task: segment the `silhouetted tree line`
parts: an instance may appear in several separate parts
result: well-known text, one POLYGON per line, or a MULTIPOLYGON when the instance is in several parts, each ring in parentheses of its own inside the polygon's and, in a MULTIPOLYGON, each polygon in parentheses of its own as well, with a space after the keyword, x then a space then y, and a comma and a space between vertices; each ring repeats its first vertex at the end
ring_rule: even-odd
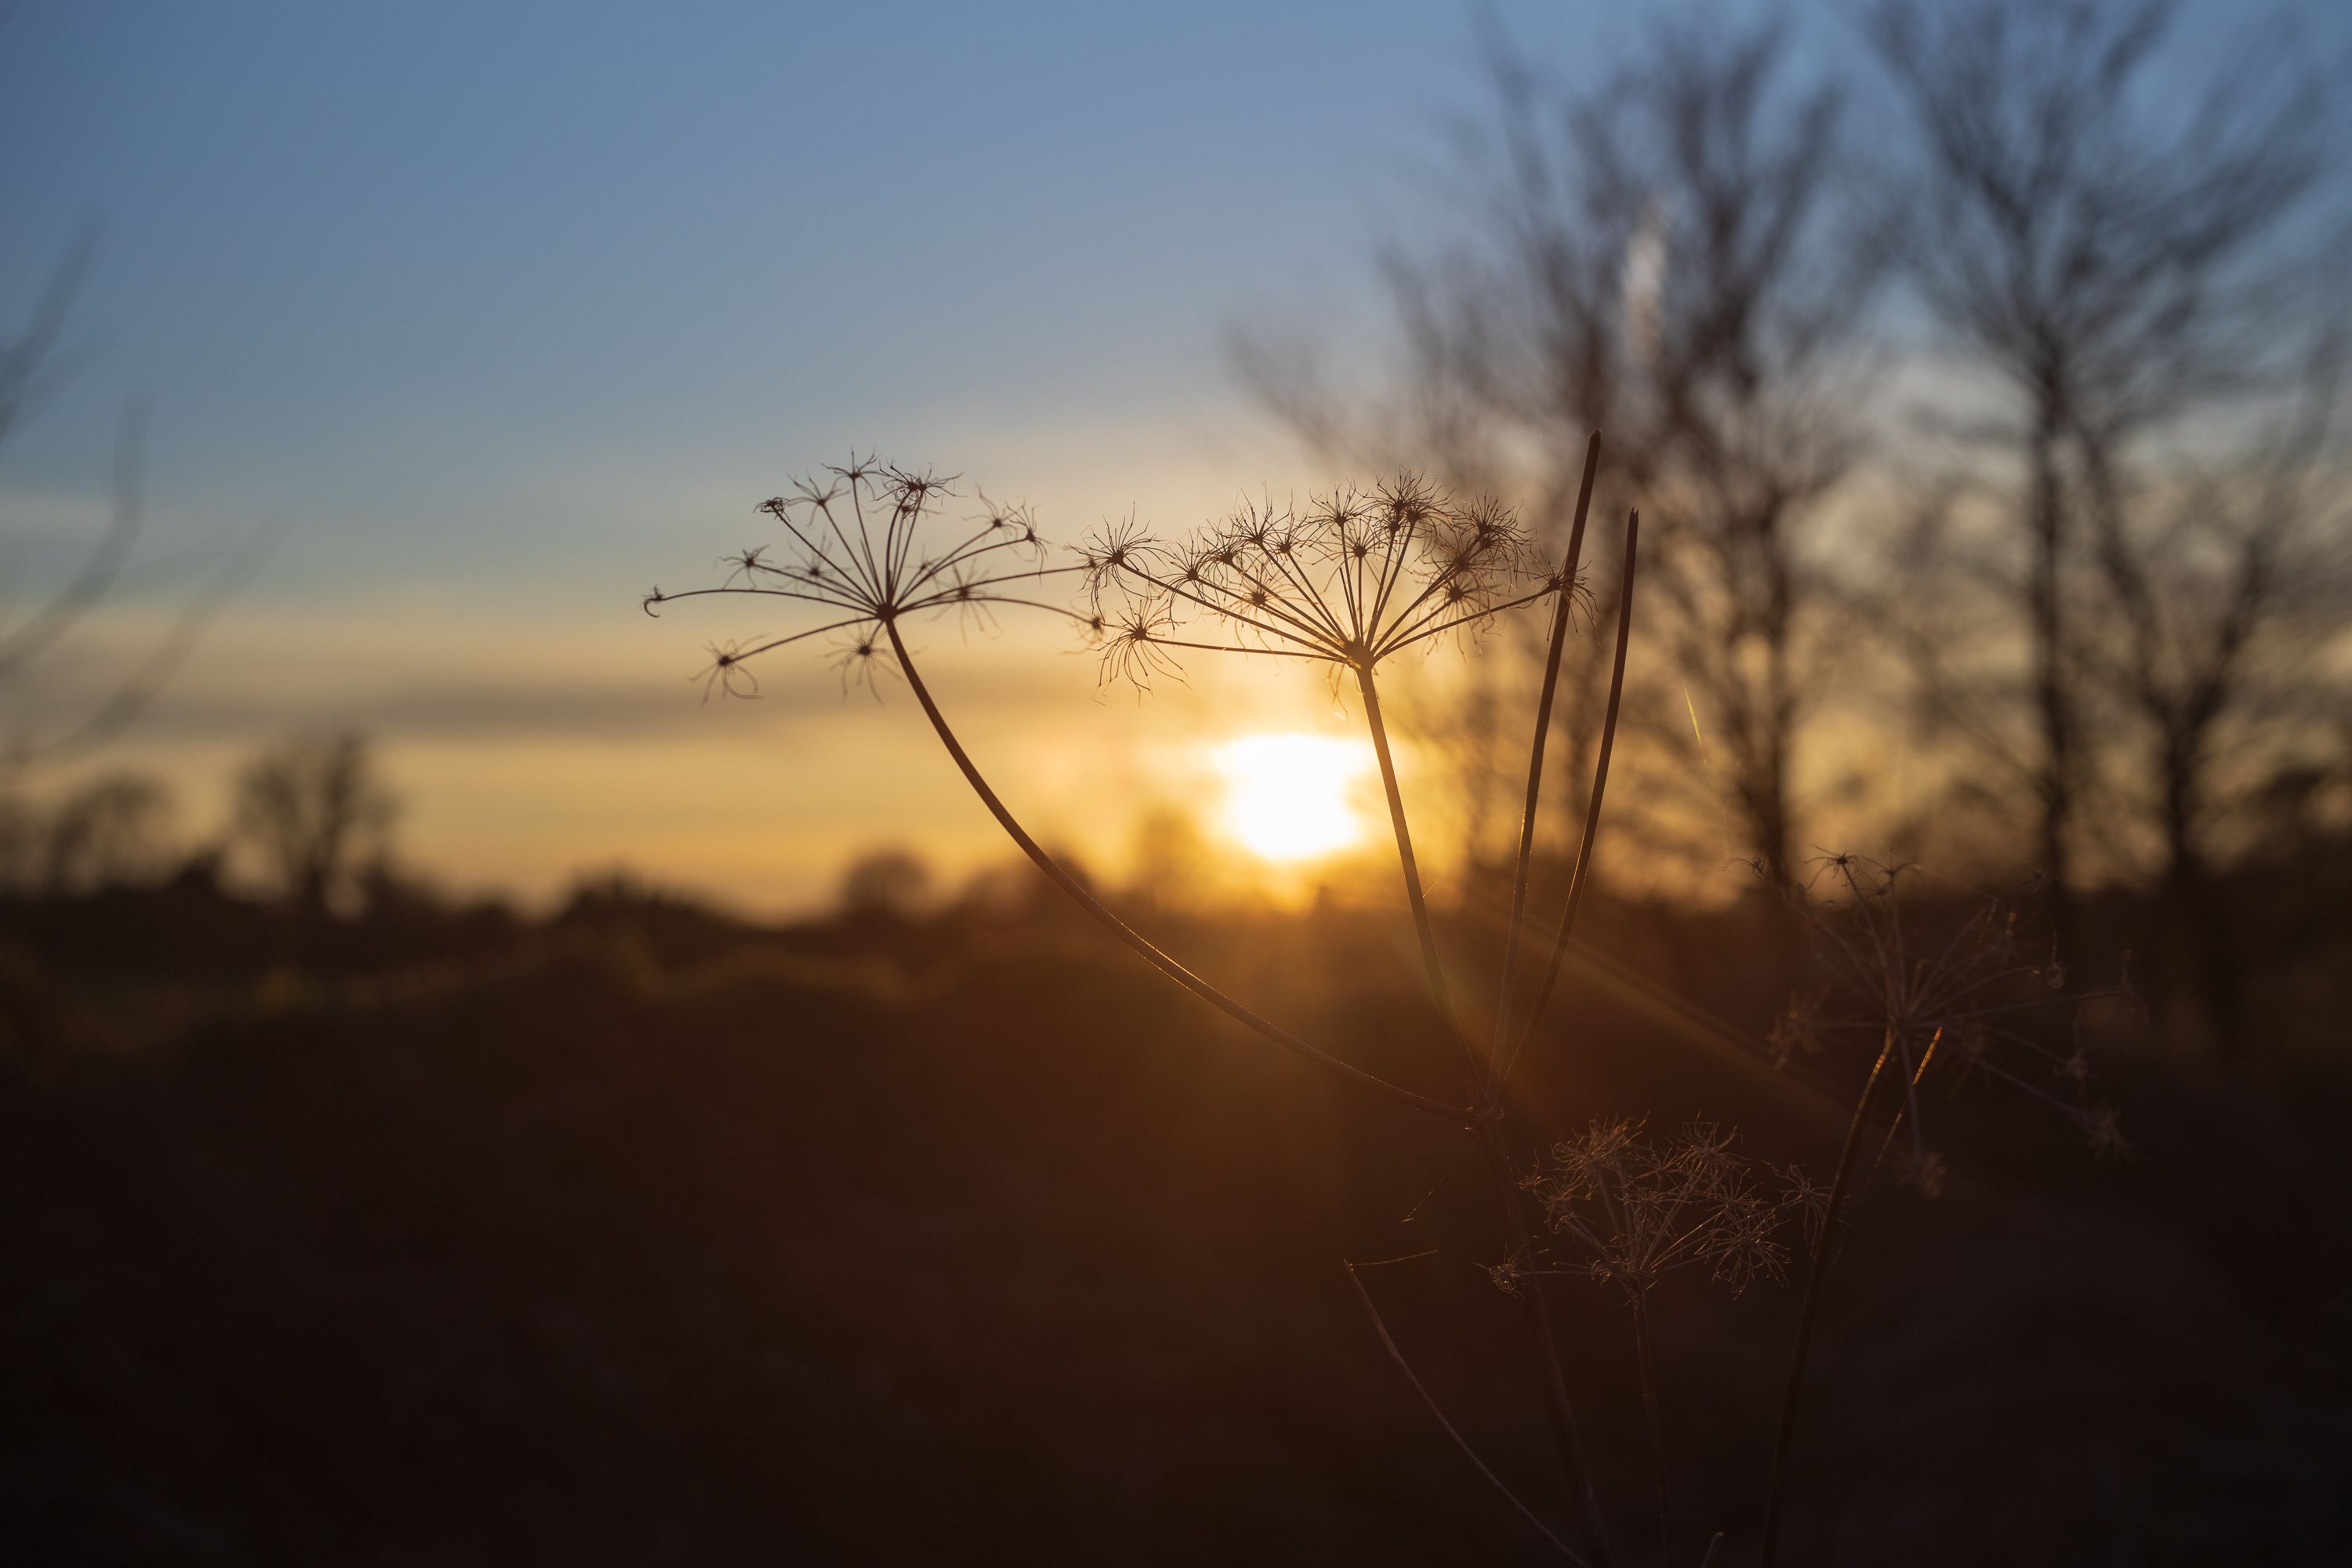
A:
MULTIPOLYGON (((275 935, 299 899, 248 896, 196 877, 0 901, 0 1533, 39 1561, 140 1563, 445 1557, 564 1562, 1552 1560, 1388 1377, 1339 1258, 1379 1264, 1382 1319, 1455 1421, 1531 1496, 1547 1484, 1507 1302, 1486 1276, 1503 1238, 1459 1144, 1398 1107, 1329 1087, 1114 957, 1034 870, 929 900, 901 853, 855 870, 836 916, 763 927, 621 875, 590 879, 545 917, 380 892, 311 917, 329 936, 289 964, 275 935)), ((1821 1411, 1786 1521, 1790 1561, 1969 1563, 2055 1555, 2155 1561, 2309 1560, 2342 1533, 2344 1261, 2314 1244, 2346 1197, 2342 1120, 2321 1096, 2279 1105, 2190 1063, 2121 1058, 2100 1068, 2143 1156, 2093 1163, 2071 1126, 2012 1095, 1934 1103, 1943 1195, 1924 1203, 1888 1167, 1865 1187, 1816 1368, 1821 1411)), ((1759 1050, 1777 977, 1723 959, 1754 949, 1754 907, 1703 911, 1601 897, 1562 1001, 1577 1025, 1531 1053, 1527 1112, 1565 1128, 1626 1108, 1737 1123, 1759 1158, 1815 1160, 1854 1064, 1800 1051, 1777 1071, 1759 1050)), ((1398 911, 1333 907, 1301 916, 1143 906, 1136 918, 1379 1070, 1418 1081, 1431 1016, 1398 911)), ((1677 1472, 1692 1498, 1736 1495, 1762 1449, 1797 1293, 1762 1282, 1727 1305, 1677 1276, 1653 1300, 1677 1472)), ((1583 1397, 1633 1402, 1619 1293, 1562 1285, 1554 1300, 1583 1397)), ((1653 1468, 1633 1427, 1591 1456, 1606 1505, 1637 1516, 1653 1468)), ((1475 895, 1442 934, 1464 952, 1498 914, 1475 895)), ((1974 903, 1929 898, 1910 914, 1927 929, 1974 903)))
POLYGON ((175 837, 171 788, 154 775, 122 770, 103 773, 43 797, 19 792, 0 797, 0 889, 13 893, 56 896, 152 884, 171 878, 214 880, 232 856, 240 861, 254 891, 314 921, 334 910, 355 908, 391 881, 392 833, 399 809, 367 740, 354 731, 299 735, 255 753, 236 776, 229 821, 191 847, 175 837))

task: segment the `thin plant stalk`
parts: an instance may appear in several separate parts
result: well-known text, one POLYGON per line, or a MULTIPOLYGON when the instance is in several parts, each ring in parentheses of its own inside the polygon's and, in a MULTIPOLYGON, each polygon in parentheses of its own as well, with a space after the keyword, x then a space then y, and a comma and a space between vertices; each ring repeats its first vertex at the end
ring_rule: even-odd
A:
POLYGON ((1544 978, 1516 1043, 1503 1060, 1500 1075, 1488 1097, 1489 1104, 1498 1104, 1513 1067, 1536 1029, 1552 994, 1589 879, 1620 710, 1629 648, 1638 551, 1639 513, 1629 512, 1622 564, 1611 684, 1595 763, 1594 778, 1570 886, 1544 978))
MULTIPOLYGON (((1508 512, 1486 500, 1465 511, 1410 474, 1367 498, 1351 491, 1322 503, 1304 521, 1249 510, 1208 545, 1174 550, 1118 525, 1085 552, 1093 615, 1084 622, 1104 650, 1105 668, 1139 679, 1172 663, 1160 648, 1217 646, 1171 636, 1186 607, 1231 620, 1260 638, 1295 645, 1278 651, 1353 668, 1362 695, 1430 992, 1452 1037, 1471 1103, 1458 1107, 1391 1083, 1308 1044, 1203 980, 1118 918, 1023 827, 974 764, 921 678, 898 623, 908 612, 1024 603, 1008 586, 1040 571, 990 576, 994 552, 1043 548, 1024 510, 995 508, 970 537, 940 557, 914 557, 913 528, 947 491, 945 480, 867 463, 833 471, 841 485, 801 483, 797 501, 777 499, 762 507, 794 535, 800 556, 775 565, 750 549, 733 562, 744 590, 855 612, 846 619, 751 648, 715 645, 709 680, 731 692, 749 655, 828 631, 851 630, 836 666, 867 682, 895 663, 966 782, 1028 859, 1091 918, 1170 979, 1262 1036, 1344 1078, 1474 1132, 1496 1191, 1511 1290, 1523 1306, 1563 1477, 1581 1505, 1598 1564, 1613 1561, 1541 1281, 1521 1267, 1536 1249, 1503 1121, 1510 1068, 1548 1005, 1591 873, 1627 666, 1638 544, 1639 513, 1628 515, 1612 677, 1591 791, 1564 910, 1539 993, 1521 1023, 1514 1006, 1548 742, 1601 443, 1590 438, 1564 571, 1534 592, 1495 603, 1519 564, 1522 541, 1508 512), (1528 770, 1527 798, 1492 1044, 1472 1039, 1451 994, 1410 830, 1374 673, 1382 658, 1547 594, 1557 594, 1528 770), (890 502, 878 552, 867 500, 890 502), (1336 597, 1317 586, 1327 559, 1336 569, 1336 597), (835 511, 845 499, 854 530, 835 511)), ((1661 1552, 1671 1551, 1670 1489, 1646 1310, 1636 1299, 1636 1338, 1656 1477, 1661 1552)), ((1499 1488, 1405 1363, 1351 1266, 1351 1277, 1383 1342, 1450 1436, 1499 1488)), ((1832 1199, 1832 1225, 1879 1069, 1874 1068, 1832 1199)), ((1800 1373, 1815 1301, 1809 1298, 1798 1353, 1800 1373)), ((1544 1536, 1576 1563, 1580 1559, 1546 1528, 1544 1536)), ((1817 1299, 1827 1248, 1813 1271, 1817 1299)), ((647 611, 673 596, 653 592, 647 611)))
POLYGON ((1646 1290, 1637 1289, 1632 1293, 1637 1359, 1652 1451, 1658 1515, 1661 1568, 1672 1568, 1670 1490, 1662 1415, 1657 1393, 1646 1306, 1646 1290))
POLYGON ((1527 903, 1544 765, 1560 662, 1571 616, 1574 589, 1600 454, 1601 433, 1595 429, 1590 438, 1561 578, 1562 587, 1554 612, 1531 747, 1522 829, 1515 873, 1510 917, 1505 946, 1490 1067, 1506 1052, 1516 971, 1527 903))
POLYGON ((1430 988, 1454 1037, 1467 1084, 1475 1092, 1480 1079, 1480 1065, 1475 1049, 1458 1020, 1438 949, 1415 855, 1372 669, 1366 663, 1356 668, 1358 683, 1377 758, 1410 906, 1430 988))
MULTIPOLYGON (((1931 1037, 1916 1068, 1906 1074, 1908 1082, 1904 1099, 1896 1107, 1885 1141, 1873 1165, 1874 1172, 1883 1165, 1895 1138, 1906 1123, 1906 1112, 1915 1109, 1919 1086, 1940 1042, 1943 1031, 1939 1027, 1931 1037)), ((1925 1148, 1920 1137, 1917 1114, 1909 1114, 1907 1120, 1912 1134, 1915 1160, 1924 1162, 1925 1148)), ((1905 1053, 1907 1066, 1907 1045, 1905 1053)))
POLYGON ((1790 1455, 1810 1345, 1835 1247, 1836 1227, 1847 1192, 1872 1100, 1896 1045, 1896 1031, 1890 1029, 1859 1098, 1824 1212, 1802 1309, 1786 1390, 1768 1493, 1760 1561, 1761 1568, 1773 1568, 1790 1455))
POLYGON ((1353 1265, 1348 1264, 1349 1275, 1384 1347, 1444 1431, 1473 1465, 1561 1554, 1582 1568, 1590 1568, 1588 1562, 1559 1539, 1489 1468, 1447 1418, 1393 1341, 1353 1265))
POLYGON ((1265 1037, 1347 1079, 1426 1112, 1460 1124, 1477 1121, 1475 1110, 1450 1105, 1389 1082, 1323 1051, 1260 1016, 1184 967, 1117 917, 1053 858, 1023 827, 999 798, 965 752, 919 675, 893 619, 884 626, 900 670, 949 753, 988 809, 1024 854, 1067 896, 1124 943, 1176 983, 1265 1037))
MULTIPOLYGON (((1357 672, 1399 851, 1402 873, 1433 995, 1444 1014, 1462 1062, 1465 1083, 1475 1095, 1481 1089, 1482 1065, 1454 1011, 1419 873, 1372 671, 1364 664, 1357 672)), ((1598 1558, 1604 1565, 1612 1562, 1548 1306, 1539 1283, 1525 1279, 1519 1291, 1547 1397, 1547 1411, 1566 1481, 1582 1504, 1598 1558)), ((1489 1102, 1474 1123, 1504 1222, 1506 1256, 1515 1260, 1527 1255, 1532 1242, 1520 1205, 1517 1178, 1502 1130, 1500 1104, 1489 1102)))
MULTIPOLYGON (((1613 1563, 1597 1494, 1569 1391, 1552 1320, 1540 1281, 1521 1274, 1517 1283, 1546 1395, 1547 1414, 1566 1481, 1580 1500, 1599 1561, 1605 1566, 1613 1563)), ((1504 1223, 1507 1257, 1516 1259, 1528 1255, 1532 1243, 1519 1203, 1519 1191, 1497 1111, 1475 1123, 1504 1223)))

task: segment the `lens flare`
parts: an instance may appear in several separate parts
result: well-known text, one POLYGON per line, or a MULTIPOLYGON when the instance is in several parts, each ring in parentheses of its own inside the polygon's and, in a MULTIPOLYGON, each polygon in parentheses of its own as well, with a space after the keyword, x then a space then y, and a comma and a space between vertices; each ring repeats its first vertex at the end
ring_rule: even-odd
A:
POLYGON ((1349 799, 1357 782, 1375 765, 1370 748, 1361 742, 1302 733, 1246 736, 1217 748, 1213 759, 1227 785, 1225 826, 1234 837, 1260 857, 1276 860, 1302 859, 1352 846, 1361 835, 1361 825, 1349 799))

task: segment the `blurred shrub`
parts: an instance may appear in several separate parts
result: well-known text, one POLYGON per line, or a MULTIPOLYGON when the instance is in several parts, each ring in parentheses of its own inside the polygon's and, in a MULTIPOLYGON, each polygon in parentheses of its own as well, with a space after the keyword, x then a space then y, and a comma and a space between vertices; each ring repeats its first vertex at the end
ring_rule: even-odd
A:
POLYGON ((892 847, 866 852, 851 864, 843 877, 838 901, 843 913, 853 915, 886 915, 903 919, 921 912, 929 901, 932 876, 928 864, 909 849, 892 847))
POLYGON ((45 804, 13 795, 0 800, 0 889, 21 894, 64 895, 155 883, 167 875, 176 857, 168 829, 173 814, 170 790, 162 781, 147 774, 120 771, 100 775, 45 804))

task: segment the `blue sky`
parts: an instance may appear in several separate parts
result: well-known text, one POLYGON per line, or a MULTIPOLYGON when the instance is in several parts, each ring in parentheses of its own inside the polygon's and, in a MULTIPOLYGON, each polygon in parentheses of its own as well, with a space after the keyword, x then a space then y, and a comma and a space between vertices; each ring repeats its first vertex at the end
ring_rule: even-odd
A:
MULTIPOLYGON (((294 726, 352 722, 376 733, 408 798, 411 855, 459 882, 548 891, 577 866, 632 860, 769 908, 812 900, 859 844, 902 838, 957 864, 993 855, 987 827, 907 731, 913 712, 845 710, 816 668, 776 673, 761 713, 697 706, 686 679, 702 638, 765 626, 646 624, 634 595, 703 577, 718 552, 757 542, 751 506, 796 471, 871 447, 1030 499, 1060 538, 1130 507, 1181 526, 1249 489, 1324 479, 1247 401, 1220 350, 1237 321, 1342 322, 1370 297, 1374 248, 1446 222, 1444 128, 1479 101, 1478 38, 1469 6, 1383 3, 1080 5, 150 4, 20 0, 0 27, 0 321, 18 321, 85 214, 105 228, 66 344, 73 375, 0 456, 0 539, 18 604, 100 520, 111 427, 126 394, 152 395, 152 576, 110 608, 38 696, 66 705, 136 651, 171 605, 170 552, 274 520, 287 537, 154 714, 106 761, 163 769, 183 788, 190 833, 209 826, 236 757, 294 726), (890 784, 859 784, 862 759, 888 755, 890 784)), ((1080 664, 1030 657, 1061 640, 1050 628, 978 658, 972 694, 1011 770, 1079 840, 1110 845, 1121 824, 1092 807, 1165 741, 1125 713, 1097 746, 1073 729, 1103 712, 1080 664)), ((1575 0, 1492 12, 1557 71, 1597 71, 1639 24, 1627 10, 1575 0)), ((1328 721, 1328 697, 1255 687, 1171 700, 1152 721, 1207 735, 1242 709, 1295 727, 1328 721)), ((1840 36, 1836 14, 1803 8, 1812 37, 1840 36)))
POLYGON ((78 313, 89 363, 42 440, 8 455, 18 482, 69 484, 87 472, 121 386, 156 396, 155 468, 163 490, 206 515, 278 509, 305 521, 270 582, 313 591, 366 571, 477 582, 484 550, 535 558, 635 523, 646 497, 565 496, 560 517, 526 503, 562 479, 593 491, 616 461, 658 490, 656 470, 690 471, 733 494, 856 442, 893 447, 961 428, 1146 420, 1232 397, 1216 347, 1221 326, 1268 296, 1358 274, 1406 152, 1423 150, 1473 76, 1473 41, 1462 12, 1447 6, 1060 6, 140 5, 26 4, 0 33, 0 262, 14 305, 85 211, 105 217, 105 251, 78 313))

